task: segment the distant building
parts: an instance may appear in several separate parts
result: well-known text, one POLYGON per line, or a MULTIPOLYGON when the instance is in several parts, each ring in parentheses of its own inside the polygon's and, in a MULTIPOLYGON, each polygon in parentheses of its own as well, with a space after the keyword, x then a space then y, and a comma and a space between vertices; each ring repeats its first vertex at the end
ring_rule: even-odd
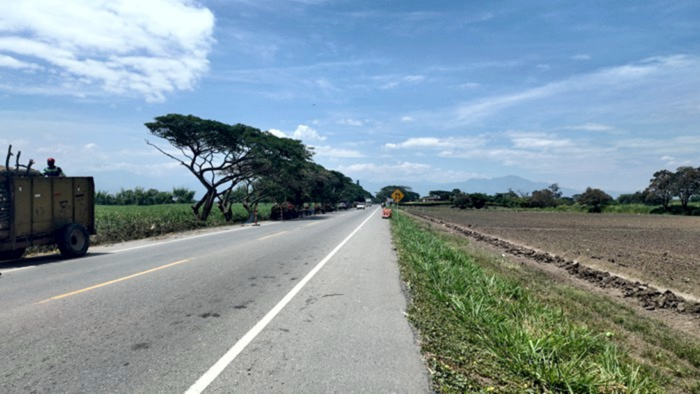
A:
POLYGON ((432 196, 421 197, 421 202, 432 202, 441 201, 441 200, 440 196, 434 196, 430 195, 432 196))

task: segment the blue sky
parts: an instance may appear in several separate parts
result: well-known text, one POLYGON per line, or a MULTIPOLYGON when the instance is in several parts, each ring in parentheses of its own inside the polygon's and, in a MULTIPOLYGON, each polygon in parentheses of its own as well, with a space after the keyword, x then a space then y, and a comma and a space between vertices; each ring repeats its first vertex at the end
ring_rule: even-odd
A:
POLYGON ((115 191, 138 186, 167 190, 183 186, 201 191, 188 171, 146 144, 146 139, 165 148, 168 144, 150 135, 143 124, 168 113, 190 114, 229 123, 242 123, 304 141, 316 151, 314 160, 329 169, 341 171, 374 192, 384 185, 435 182, 450 187, 468 179, 515 175, 581 190, 589 186, 617 192, 632 192, 645 188, 654 171, 700 163, 700 1, 507 1, 211 0, 198 2, 186 0, 25 0, 6 2, 0 15, 0 153, 10 144, 41 165, 49 155, 70 175, 92 175, 99 190, 115 191))

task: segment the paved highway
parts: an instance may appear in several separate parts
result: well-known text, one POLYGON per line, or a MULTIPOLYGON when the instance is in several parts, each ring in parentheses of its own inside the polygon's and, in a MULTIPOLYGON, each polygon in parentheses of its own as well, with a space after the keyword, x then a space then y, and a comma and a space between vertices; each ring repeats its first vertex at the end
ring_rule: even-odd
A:
POLYGON ((328 214, 289 222, 264 222, 260 227, 237 226, 165 238, 91 248, 86 257, 69 261, 43 256, 0 266, 0 392, 7 393, 325 393, 335 392, 404 393, 430 393, 429 378, 405 315, 406 301, 401 289, 397 263, 390 241, 389 224, 376 209, 328 214))

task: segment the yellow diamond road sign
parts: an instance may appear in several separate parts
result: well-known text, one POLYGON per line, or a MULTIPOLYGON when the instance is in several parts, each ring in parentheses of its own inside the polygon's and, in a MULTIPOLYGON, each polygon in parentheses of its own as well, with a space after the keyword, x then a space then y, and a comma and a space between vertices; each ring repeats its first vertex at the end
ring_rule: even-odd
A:
POLYGON ((404 197, 404 195, 400 189, 396 189, 391 195, 392 199, 396 202, 400 202, 404 197))

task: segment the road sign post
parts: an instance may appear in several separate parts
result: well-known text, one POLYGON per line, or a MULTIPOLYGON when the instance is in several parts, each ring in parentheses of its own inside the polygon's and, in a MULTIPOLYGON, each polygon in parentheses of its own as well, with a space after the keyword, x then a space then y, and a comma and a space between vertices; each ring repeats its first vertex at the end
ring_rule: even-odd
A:
POLYGON ((400 201, 404 198, 404 194, 400 189, 396 189, 391 195, 392 199, 396 202, 397 206, 396 207, 398 210, 399 205, 398 205, 400 201))

